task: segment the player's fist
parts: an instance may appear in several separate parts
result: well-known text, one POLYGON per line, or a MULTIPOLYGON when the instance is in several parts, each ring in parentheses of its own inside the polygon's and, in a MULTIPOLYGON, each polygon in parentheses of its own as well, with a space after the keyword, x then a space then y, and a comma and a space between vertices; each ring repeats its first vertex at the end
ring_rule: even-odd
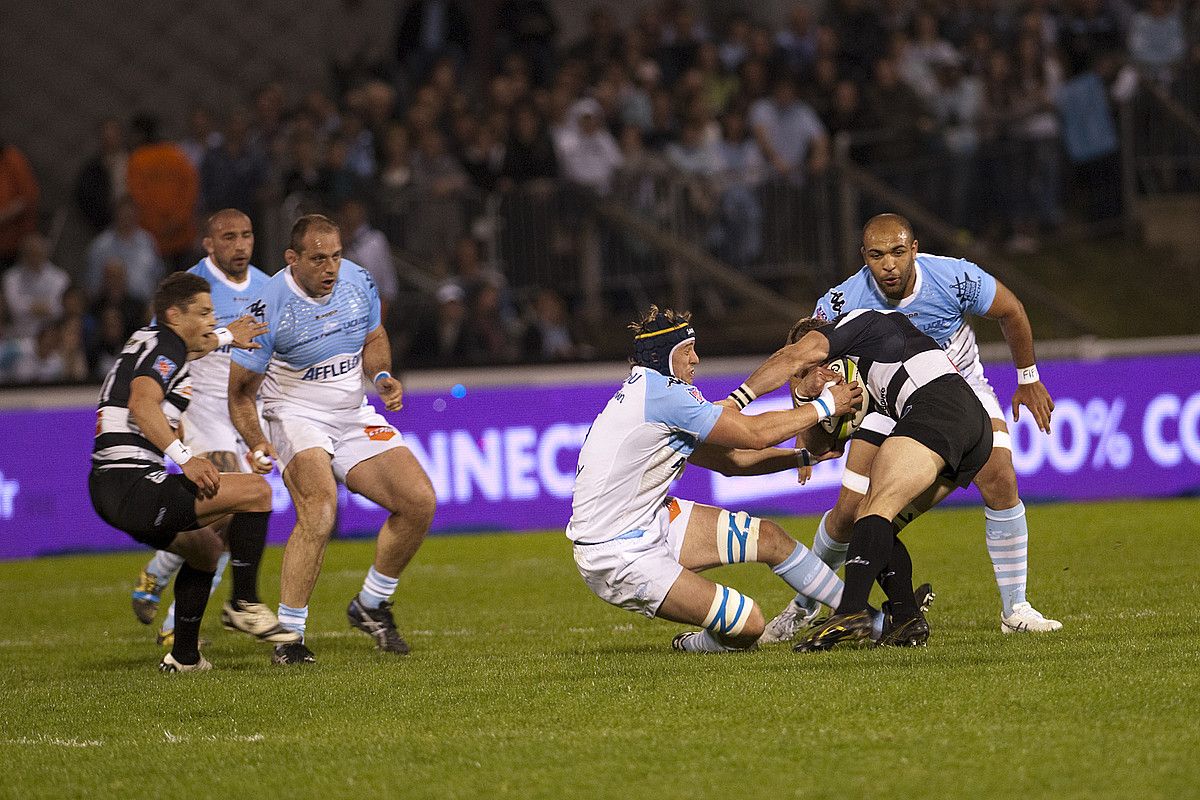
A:
POLYGON ((402 408, 403 390, 401 382, 397 379, 389 375, 376 380, 375 385, 380 397, 384 402, 386 410, 391 411, 397 411, 402 408))
POLYGON ((836 384, 844 382, 842 375, 824 366, 818 366, 799 379, 794 382, 794 394, 808 398, 818 397, 825 387, 831 382, 836 384))
POLYGON ((272 445, 268 442, 264 441, 254 448, 245 456, 247 461, 253 472, 260 475, 269 473, 273 467, 273 460, 277 455, 272 445))
POLYGON ((220 472, 208 459, 201 456, 193 456, 182 465, 181 469, 185 477, 197 486, 199 499, 210 499, 217 494, 220 484, 220 472))

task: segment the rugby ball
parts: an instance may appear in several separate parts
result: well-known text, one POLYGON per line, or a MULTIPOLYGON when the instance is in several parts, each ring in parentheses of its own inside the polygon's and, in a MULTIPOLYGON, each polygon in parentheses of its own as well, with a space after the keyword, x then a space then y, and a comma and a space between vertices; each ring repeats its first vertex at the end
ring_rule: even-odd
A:
MULTIPOLYGON (((847 439, 858 429, 867 413, 869 404, 865 392, 864 384, 863 406, 855 412, 837 417, 829 417, 820 422, 822 427, 840 441, 847 439)), ((823 366, 842 376, 848 384, 859 379, 856 359, 849 357, 842 357, 828 362, 823 366)))

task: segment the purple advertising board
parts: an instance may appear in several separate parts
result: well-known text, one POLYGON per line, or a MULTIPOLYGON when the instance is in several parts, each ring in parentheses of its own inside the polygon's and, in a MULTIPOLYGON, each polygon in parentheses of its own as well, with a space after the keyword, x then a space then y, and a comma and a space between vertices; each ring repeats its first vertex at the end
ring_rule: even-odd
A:
MULTIPOLYGON (((1039 369, 1056 402, 1052 434, 1039 433, 1027 412, 1013 425, 1013 458, 1025 502, 1180 496, 1200 492, 1200 354, 1116 358, 1092 362, 1065 361, 1040 363, 1039 369)), ((563 528, 570 515, 571 493, 578 450, 594 417, 618 386, 614 384, 471 388, 456 391, 409 393, 403 411, 390 417, 431 477, 439 499, 434 531, 527 530, 563 528)), ((127 549, 138 545, 100 521, 90 506, 86 485, 95 408, 0 412, 0 559, 10 559, 73 551, 127 549)), ((800 487, 793 472, 754 478, 729 478, 694 467, 686 471, 671 493, 701 502, 761 514, 819 514, 834 502, 840 481, 841 463, 820 463, 810 483, 800 487)), ((380 507, 342 490, 339 529, 343 535, 374 534, 385 517, 380 507)), ((278 473, 271 474, 275 505, 271 526, 272 542, 285 539, 295 518, 278 473)), ((986 371, 1006 408, 1015 387, 1015 371, 1008 365, 991 365, 986 371)), ((698 385, 709 398, 720 398, 745 377, 729 375, 698 379, 698 385)), ((786 406, 786 391, 753 403, 747 413, 786 406)), ((953 494, 949 502, 976 502, 978 496, 969 491, 953 494)))

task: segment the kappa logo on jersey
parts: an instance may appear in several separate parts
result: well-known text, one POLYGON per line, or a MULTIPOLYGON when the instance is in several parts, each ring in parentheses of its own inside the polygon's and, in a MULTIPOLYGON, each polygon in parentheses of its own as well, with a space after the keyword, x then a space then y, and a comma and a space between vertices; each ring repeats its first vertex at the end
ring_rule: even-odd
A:
POLYGON ((163 355, 159 355, 153 364, 152 369, 159 373, 163 381, 169 380, 176 370, 178 366, 172 360, 163 355))
POLYGON ((265 320, 266 305, 262 299, 256 301, 247 308, 247 313, 256 317, 261 320, 265 320))
POLYGON ((972 280, 968 274, 964 273, 951 285, 954 290, 959 301, 964 307, 972 306, 978 299, 982 284, 982 280, 972 280))
POLYGON ((846 299, 844 293, 838 290, 832 290, 830 296, 830 305, 835 315, 840 315, 846 303, 846 299))
POLYGON ((367 426, 363 430, 371 441, 388 441, 395 437, 397 433, 395 429, 389 426, 367 426))

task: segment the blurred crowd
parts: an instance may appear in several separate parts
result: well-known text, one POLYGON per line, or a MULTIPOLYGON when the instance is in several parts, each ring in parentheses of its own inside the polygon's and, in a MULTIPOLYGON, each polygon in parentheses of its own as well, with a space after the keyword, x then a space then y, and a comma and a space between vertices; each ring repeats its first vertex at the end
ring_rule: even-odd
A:
MULTIPOLYGON (((347 36, 325 88, 272 82, 247 96, 245 107, 191 110, 185 120, 161 121, 152 112, 104 120, 75 184, 74 205, 94 234, 84 263, 66 271, 50 262, 47 240, 37 227, 38 184, 18 146, 0 140, 0 266, 5 268, 0 316, 0 381, 23 383, 96 380, 103 376, 129 332, 146 322, 146 301, 164 273, 196 264, 203 218, 222 207, 242 208, 257 225, 282 215, 325 211, 342 225, 345 254, 375 275, 400 364, 422 366, 574 360, 590 356, 571 311, 570 281, 556 279, 563 257, 578 251, 578 209, 601 197, 649 212, 665 183, 677 187, 697 242, 736 268, 763 258, 765 222, 794 213, 789 201, 827 179, 837 148, 953 224, 1016 251, 1032 251, 1072 213, 1091 220, 1117 215, 1121 201, 1116 105, 1133 95, 1139 75, 1200 108, 1200 2, 1171 0, 835 0, 793 4, 783 26, 772 30, 736 13, 710 20, 681 0, 650 3, 626 27, 604 6, 591 11, 585 36, 560 46, 557 19, 540 0, 505 0, 487 65, 475 64, 468 7, 445 0, 406 3, 386 47, 377 36, 347 36), (503 219, 504 239, 482 221, 503 219), (513 277, 527 262, 538 260, 540 269, 513 277)), ((282 253, 262 252, 262 235, 254 263, 272 273, 282 264, 282 253)))

